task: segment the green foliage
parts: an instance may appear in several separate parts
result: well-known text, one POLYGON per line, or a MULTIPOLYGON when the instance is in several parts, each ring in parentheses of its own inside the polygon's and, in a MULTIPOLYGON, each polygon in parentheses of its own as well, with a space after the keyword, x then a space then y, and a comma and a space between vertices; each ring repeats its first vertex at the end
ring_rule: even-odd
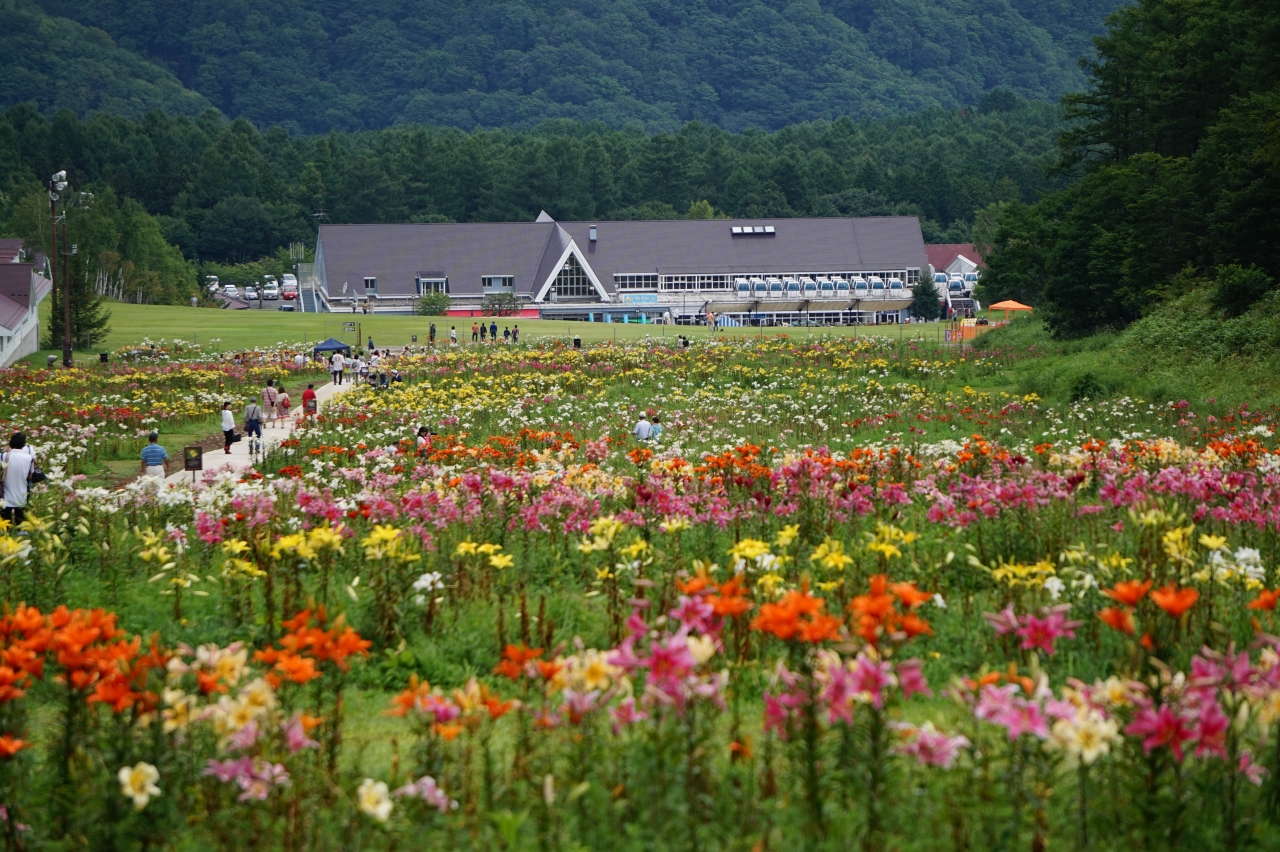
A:
POLYGON ((1014 112, 964 113, 933 110, 907 118, 804 124, 773 133, 734 133, 692 122, 674 133, 651 135, 559 120, 528 131, 473 132, 401 126, 372 133, 293 138, 278 127, 262 133, 242 119, 229 123, 210 113, 195 119, 153 113, 141 122, 99 115, 84 122, 65 112, 48 122, 29 104, 0 113, 0 191, 21 196, 57 168, 68 168, 74 189, 112 187, 118 196, 136 199, 156 220, 164 237, 201 262, 240 263, 273 253, 281 244, 312 241, 320 212, 325 222, 530 221, 542 210, 562 220, 678 219, 689 213, 746 217, 918 215, 927 240, 968 242, 974 211, 1001 202, 1030 202, 1067 181, 1045 175, 1055 156, 1060 110, 1043 103, 1022 103, 1014 112))
MULTIPOLYGON (((150 4, 140 7, 125 0, 37 0, 48 15, 61 15, 105 33, 174 75, 228 115, 304 133, 369 129, 404 124, 530 128, 546 120, 569 119, 671 132, 692 119, 733 129, 780 128, 802 121, 901 114, 931 107, 953 108, 976 103, 995 87, 1003 97, 1053 99, 1083 80, 1075 63, 1118 0, 1042 3, 1029 0, 995 4, 966 0, 931 3, 872 3, 855 0, 784 4, 608 0, 586 5, 549 0, 490 0, 477 4, 392 0, 368 9, 328 0, 248 0, 231 4, 150 4)), ((24 44, 16 70, 36 63, 24 44)))
POLYGON ((446 316, 450 306, 450 299, 447 293, 435 292, 425 294, 419 298, 415 304, 415 311, 417 315, 428 316, 446 316))
POLYGON ((82 116, 101 112, 138 118, 156 109, 193 116, 212 107, 204 97, 185 87, 172 73, 114 43, 102 29, 43 14, 37 6, 24 0, 8 0, 0 5, 0 103, 6 106, 33 100, 51 112, 61 107, 82 116))
POLYGON ((511 292, 487 293, 483 298, 481 306, 481 313, 486 316, 497 316, 502 317, 519 315, 522 305, 520 298, 511 292))
POLYGON ((1280 150, 1280 96, 1276 73, 1280 68, 1280 24, 1272 11, 1237 0, 1206 0, 1189 9, 1171 0, 1146 0, 1116 13, 1099 45, 1099 60, 1089 64, 1091 90, 1065 99, 1070 127, 1061 140, 1067 166, 1086 165, 1083 179, 1028 208, 1012 205, 1001 212, 994 229, 983 290, 987 297, 1020 292, 1039 299, 1046 322, 1060 337, 1129 324, 1187 285, 1173 280, 1186 267, 1202 275, 1216 267, 1257 267, 1257 274, 1217 288, 1216 306, 1236 316, 1268 288, 1262 277, 1280 274, 1280 173, 1274 153, 1280 150))
POLYGON ((930 275, 924 275, 913 288, 913 294, 912 311, 914 315, 927 320, 938 319, 942 314, 941 297, 930 275))
POLYGON ((1213 305, 1230 317, 1238 317, 1259 300, 1275 289, 1275 282, 1267 275, 1255 267, 1244 268, 1236 264, 1232 264, 1219 269, 1214 283, 1212 301, 1213 305))

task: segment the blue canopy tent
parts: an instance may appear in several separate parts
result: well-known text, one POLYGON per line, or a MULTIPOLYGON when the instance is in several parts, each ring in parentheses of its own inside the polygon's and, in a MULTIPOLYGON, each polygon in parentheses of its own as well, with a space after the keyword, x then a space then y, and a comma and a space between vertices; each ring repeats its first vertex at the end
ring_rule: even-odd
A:
POLYGON ((322 353, 328 353, 341 351, 346 355, 350 354, 352 347, 350 345, 331 337, 313 348, 313 355, 318 355, 322 353))

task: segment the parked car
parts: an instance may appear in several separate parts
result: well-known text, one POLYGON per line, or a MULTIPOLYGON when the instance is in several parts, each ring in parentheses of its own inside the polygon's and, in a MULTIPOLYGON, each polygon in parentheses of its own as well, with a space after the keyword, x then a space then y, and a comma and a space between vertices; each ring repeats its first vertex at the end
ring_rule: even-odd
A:
POLYGON ((298 298, 298 282, 296 276, 289 274, 284 274, 281 279, 281 298, 288 300, 294 300, 298 298))
POLYGON ((259 298, 258 291, 252 284, 245 287, 244 298, 247 300, 256 300, 259 298))
POLYGON ((210 294, 217 294, 221 288, 218 277, 213 275, 206 276, 206 284, 210 294))
POLYGON ((278 300, 280 295, 279 285, 273 280, 269 280, 263 287, 261 293, 264 300, 278 300))
POLYGON ((229 297, 238 298, 240 294, 238 286, 232 283, 229 283, 223 286, 223 293, 229 297))

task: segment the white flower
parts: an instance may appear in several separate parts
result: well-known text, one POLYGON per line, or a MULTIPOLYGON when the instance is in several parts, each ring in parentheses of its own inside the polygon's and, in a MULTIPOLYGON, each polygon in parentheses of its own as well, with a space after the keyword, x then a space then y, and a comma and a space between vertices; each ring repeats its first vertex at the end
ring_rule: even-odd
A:
POLYGON ((699 665, 704 663, 713 657, 716 651, 716 643, 714 638, 710 636, 705 635, 698 637, 692 637, 687 640, 688 649, 695 660, 699 665))
POLYGON ((389 792, 388 785, 384 782, 366 778, 361 784, 357 791, 358 809, 380 822, 386 822, 389 817, 393 807, 389 792))
POLYGON ((429 572, 421 575, 413 584, 414 590, 425 593, 433 591, 442 585, 442 574, 439 572, 429 572))
POLYGON ((1052 600, 1058 600, 1065 587, 1065 583, 1059 578, 1054 576, 1044 580, 1043 587, 1050 595, 1052 600))
POLYGON ((160 776, 155 766, 144 762, 140 762, 131 767, 122 767, 118 772, 118 777, 121 787, 122 794, 132 800, 136 810, 143 810, 149 802, 151 797, 161 795, 161 790, 156 784, 160 776))
POLYGON ((940 609, 946 609, 946 605, 945 601, 941 595, 937 593, 933 594, 932 603, 940 609))

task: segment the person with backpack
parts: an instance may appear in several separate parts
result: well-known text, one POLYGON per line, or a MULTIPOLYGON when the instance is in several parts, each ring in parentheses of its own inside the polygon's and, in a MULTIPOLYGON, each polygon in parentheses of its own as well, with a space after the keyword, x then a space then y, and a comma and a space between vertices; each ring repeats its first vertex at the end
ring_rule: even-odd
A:
POLYGON ((253 443, 255 439, 261 446, 262 432, 262 422, 264 418, 263 408, 254 400, 247 405, 244 414, 245 433, 250 439, 250 450, 253 451, 253 443))
POLYGON ((15 527, 23 523, 33 477, 37 470, 34 450, 27 446, 25 434, 21 432, 15 432, 10 438, 8 451, 0 455, 0 468, 3 468, 2 481, 2 499, 0 499, 0 517, 15 527))

